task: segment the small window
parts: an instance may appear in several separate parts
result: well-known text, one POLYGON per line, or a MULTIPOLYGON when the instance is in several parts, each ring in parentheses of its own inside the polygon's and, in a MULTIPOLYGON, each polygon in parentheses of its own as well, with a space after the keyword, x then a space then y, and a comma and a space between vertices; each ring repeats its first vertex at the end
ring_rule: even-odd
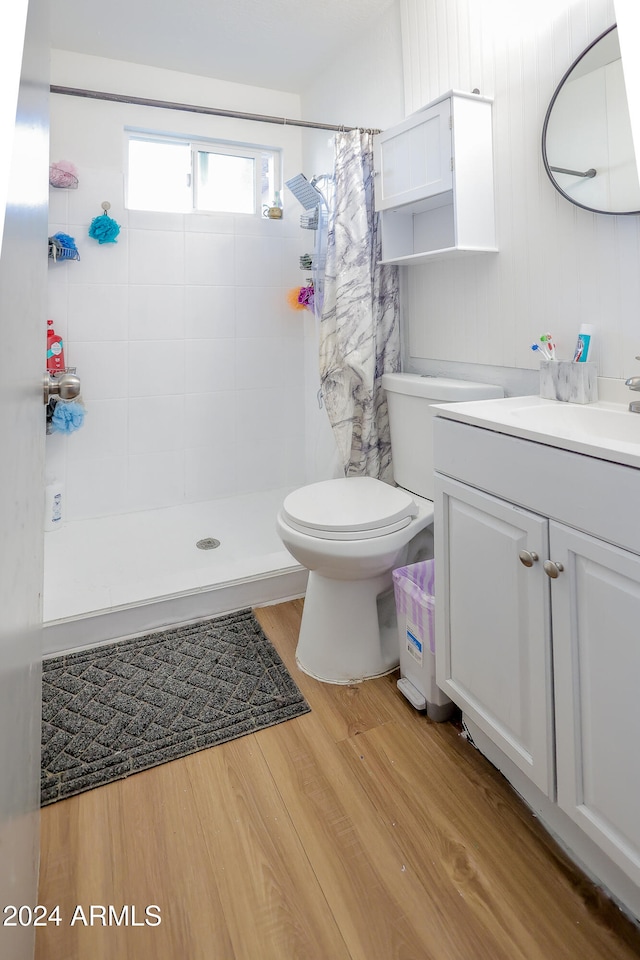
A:
POLYGON ((128 136, 127 205, 129 209, 164 212, 212 212, 260 215, 264 204, 270 203, 280 186, 280 154, 278 150, 258 146, 217 142, 180 140, 130 132, 128 136))
POLYGON ((129 143, 128 172, 128 208, 148 211, 185 212, 192 210, 191 169, 191 151, 188 143, 130 138, 129 143))

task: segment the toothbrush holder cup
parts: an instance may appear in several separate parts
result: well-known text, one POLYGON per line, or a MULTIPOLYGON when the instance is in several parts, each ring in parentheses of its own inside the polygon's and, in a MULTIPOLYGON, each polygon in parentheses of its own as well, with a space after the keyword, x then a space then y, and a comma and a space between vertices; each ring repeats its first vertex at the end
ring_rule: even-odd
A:
POLYGON ((540 397, 542 398, 582 404, 594 402, 598 400, 597 373, 597 362, 579 362, 559 360, 540 360, 540 397))

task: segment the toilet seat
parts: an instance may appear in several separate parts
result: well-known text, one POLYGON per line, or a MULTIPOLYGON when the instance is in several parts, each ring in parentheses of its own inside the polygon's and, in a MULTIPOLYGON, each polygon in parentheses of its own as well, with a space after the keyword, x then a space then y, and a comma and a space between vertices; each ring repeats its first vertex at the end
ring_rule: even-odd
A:
POLYGON ((346 540, 367 539, 383 536, 404 528, 418 515, 418 508, 413 498, 406 491, 370 477, 354 477, 324 481, 300 488, 286 497, 282 509, 282 519, 294 529, 313 537, 331 540, 346 540))

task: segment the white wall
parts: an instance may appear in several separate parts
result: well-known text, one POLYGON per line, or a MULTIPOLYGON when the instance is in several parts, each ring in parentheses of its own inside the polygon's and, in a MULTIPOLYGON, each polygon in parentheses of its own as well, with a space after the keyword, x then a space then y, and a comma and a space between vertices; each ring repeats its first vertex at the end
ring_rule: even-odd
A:
MULTIPOLYGON (((69 438, 56 434, 47 438, 48 474, 66 482, 66 519, 74 519, 203 500, 304 482, 304 318, 286 305, 286 290, 303 282, 297 260, 307 244, 298 225, 299 205, 287 196, 283 221, 221 215, 168 215, 127 211, 123 203, 124 125, 172 133, 258 143, 283 148, 285 179, 301 170, 301 137, 297 128, 53 95, 51 99, 51 159, 72 161, 80 171, 78 190, 51 189, 50 234, 62 229, 77 240, 81 262, 49 263, 49 315, 65 342, 66 363, 77 367, 87 408, 85 425, 69 438), (123 228, 116 244, 100 245, 86 234, 104 199, 111 203, 110 214, 123 228)), ((54 51, 51 83, 289 117, 299 116, 299 99, 293 95, 174 73, 169 71, 54 51)))
MULTIPOLYGON (((301 100, 304 119, 384 130, 404 117, 404 97, 400 8, 397 0, 370 27, 356 43, 347 45, 333 61, 327 64, 320 77, 302 92, 301 100)), ((306 167, 314 173, 330 171, 333 163, 333 150, 329 133, 304 133, 304 158, 306 167)))
POLYGON ((640 284, 640 217, 608 216, 581 210, 561 197, 547 179, 541 159, 541 130, 548 102, 566 69, 588 43, 615 21, 613 0, 554 0, 527 5, 491 0, 400 0, 402 14, 406 109, 410 113, 448 89, 474 89, 494 98, 494 141, 497 226, 499 253, 495 256, 407 268, 407 306, 411 369, 430 371, 439 363, 453 361, 525 369, 537 367, 530 346, 547 329, 554 333, 562 356, 571 356, 580 322, 596 325, 600 375, 618 379, 638 372, 640 284))

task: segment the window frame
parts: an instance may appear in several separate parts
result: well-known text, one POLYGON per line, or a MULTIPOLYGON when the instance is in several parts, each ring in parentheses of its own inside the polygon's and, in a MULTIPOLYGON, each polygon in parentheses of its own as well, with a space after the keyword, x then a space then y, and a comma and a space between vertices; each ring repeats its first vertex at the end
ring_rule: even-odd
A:
POLYGON ((155 143, 172 143, 190 147, 190 169, 188 186, 191 193, 191 208, 183 211, 183 215, 198 214, 196 215, 262 217, 263 204, 272 202, 273 194, 277 190, 282 196, 282 148, 269 145, 257 144, 223 139, 164 134, 150 130, 126 127, 125 132, 125 209, 133 211, 163 214, 171 211, 141 209, 129 206, 129 144, 133 140, 155 143), (203 207, 198 207, 199 194, 198 157, 200 153, 223 155, 251 159, 254 164, 253 190, 254 194, 254 208, 252 212, 210 210, 203 207), (262 193, 262 167, 265 157, 273 169, 272 182, 269 187, 270 195, 265 199, 262 193))

